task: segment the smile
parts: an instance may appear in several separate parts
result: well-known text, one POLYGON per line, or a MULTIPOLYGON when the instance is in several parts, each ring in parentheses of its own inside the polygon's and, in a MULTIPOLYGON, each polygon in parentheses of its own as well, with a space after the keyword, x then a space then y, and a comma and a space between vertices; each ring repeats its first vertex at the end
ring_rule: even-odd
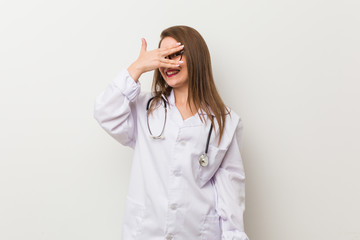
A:
POLYGON ((172 69, 165 72, 165 74, 169 77, 171 77, 179 73, 180 70, 174 70, 172 69))

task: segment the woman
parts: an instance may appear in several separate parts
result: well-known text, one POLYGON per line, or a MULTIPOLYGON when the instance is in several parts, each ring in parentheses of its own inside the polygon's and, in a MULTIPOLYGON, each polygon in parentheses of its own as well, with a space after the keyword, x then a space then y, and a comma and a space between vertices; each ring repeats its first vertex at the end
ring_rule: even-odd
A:
POLYGON ((195 29, 185 26, 174 26, 163 31, 158 49, 147 51, 146 41, 142 38, 142 47, 138 59, 116 77, 96 100, 94 116, 101 126, 119 142, 134 149, 134 153, 122 235, 124 240, 142 239, 219 240, 247 240, 243 225, 243 217, 245 194, 245 176, 239 148, 242 128, 241 120, 234 112, 227 109, 216 90, 212 74, 210 56, 206 43, 195 29), (153 93, 140 93, 140 74, 154 69, 153 93))

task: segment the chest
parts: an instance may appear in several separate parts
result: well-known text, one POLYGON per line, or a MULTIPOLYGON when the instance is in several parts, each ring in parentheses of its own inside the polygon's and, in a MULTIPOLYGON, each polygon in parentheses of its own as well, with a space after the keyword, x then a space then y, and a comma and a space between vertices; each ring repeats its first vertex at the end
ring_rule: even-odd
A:
POLYGON ((181 116, 183 120, 185 120, 195 115, 196 111, 195 113, 195 107, 192 108, 192 112, 189 106, 188 105, 184 105, 176 104, 176 107, 181 116))
POLYGON ((211 130, 211 124, 210 120, 205 116, 202 122, 198 113, 184 120, 183 119, 180 112, 177 108, 172 107, 166 110, 160 106, 150 115, 140 121, 139 126, 137 149, 141 149, 141 159, 146 159, 147 170, 154 165, 161 176, 161 172, 166 173, 171 169, 175 169, 182 172, 189 179, 194 179, 200 186, 206 183, 213 175, 219 166, 226 151, 217 147, 218 137, 214 130, 211 130), (200 158, 207 150, 208 163, 205 167, 200 164, 200 158), (155 138, 149 136, 151 135, 158 136, 161 132, 162 138, 155 138), (211 132, 209 142, 207 141, 209 136, 210 130, 211 132))
MULTIPOLYGON (((197 149, 202 149, 198 152, 204 151, 208 136, 210 131, 211 122, 206 115, 201 119, 198 113, 194 113, 187 109, 180 109, 174 105, 166 107, 160 106, 154 110, 151 114, 139 114, 145 116, 141 119, 138 119, 139 123, 139 137, 144 139, 150 147, 154 147, 171 148, 175 144, 181 143, 182 146, 187 146, 187 151, 197 151, 197 149)), ((212 130, 212 135, 209 142, 210 144, 215 143, 216 133, 212 130)))

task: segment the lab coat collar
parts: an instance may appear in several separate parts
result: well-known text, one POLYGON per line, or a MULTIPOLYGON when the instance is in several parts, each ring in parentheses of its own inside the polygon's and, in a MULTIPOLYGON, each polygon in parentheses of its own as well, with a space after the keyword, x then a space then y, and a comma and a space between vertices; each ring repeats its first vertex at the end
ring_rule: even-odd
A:
MULTIPOLYGON (((192 117, 189 118, 195 118, 195 120, 190 122, 192 122, 192 124, 189 124, 193 126, 198 125, 202 125, 203 123, 200 118, 200 115, 204 115, 207 122, 208 118, 205 112, 200 109, 199 109, 196 114, 192 117)), ((169 104, 170 108, 172 107, 176 107, 175 102, 174 90, 172 89, 168 97, 167 98, 167 103, 169 104)), ((210 109, 211 114, 214 116, 214 114, 212 110, 210 109)), ((187 121, 189 119, 187 119, 183 121, 187 121)))

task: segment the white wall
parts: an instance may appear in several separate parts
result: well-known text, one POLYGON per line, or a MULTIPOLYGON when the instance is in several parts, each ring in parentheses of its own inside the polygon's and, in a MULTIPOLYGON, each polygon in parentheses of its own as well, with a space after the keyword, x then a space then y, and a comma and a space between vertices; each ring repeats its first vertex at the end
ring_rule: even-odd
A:
MULTIPOLYGON (((120 70, 128 66, 138 55, 142 37, 147 38, 150 50, 157 46, 161 30, 172 25, 184 24, 196 27, 206 40, 211 51, 217 85, 226 103, 242 116, 245 125, 243 154, 247 177, 247 207, 245 217, 246 231, 252 240, 360 240, 360 234, 360 160, 360 83, 360 31, 360 2, 356 0, 326 0, 192 1, 93 1, 75 0, 53 1, 37 0, 29 1, 19 0, 0 3, 0 193, 0 240, 77 240, 120 239, 125 196, 127 189, 132 152, 108 136, 97 124, 92 115, 94 99, 120 70)), ((150 72, 142 78, 143 90, 149 90, 152 76, 150 72)))

